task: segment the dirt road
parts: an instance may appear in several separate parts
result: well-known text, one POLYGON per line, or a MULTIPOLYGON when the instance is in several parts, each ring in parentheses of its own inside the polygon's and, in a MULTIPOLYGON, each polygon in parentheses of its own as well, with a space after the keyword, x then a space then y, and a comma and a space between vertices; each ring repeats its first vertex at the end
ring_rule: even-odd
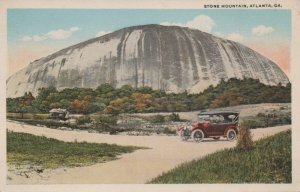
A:
MULTIPOLYGON (((9 179, 7 184, 85 184, 109 184, 113 183, 120 184, 132 184, 145 183, 156 176, 173 168, 182 163, 196 159, 225 148, 229 148, 235 146, 236 142, 229 142, 225 140, 214 141, 209 139, 201 143, 187 142, 181 141, 178 137, 172 136, 133 136, 111 135, 84 132, 70 131, 65 131, 21 124, 7 121, 7 129, 17 132, 29 133, 35 135, 44 136, 64 141, 83 141, 99 143, 106 143, 122 145, 129 145, 149 147, 151 149, 139 150, 132 153, 123 155, 117 160, 85 167, 71 168, 64 168, 53 170, 46 170, 42 175, 33 174, 28 178, 14 174, 14 172, 9 171, 8 174, 9 179)), ((253 136, 255 140, 286 130, 290 129, 291 125, 252 130, 253 136)))

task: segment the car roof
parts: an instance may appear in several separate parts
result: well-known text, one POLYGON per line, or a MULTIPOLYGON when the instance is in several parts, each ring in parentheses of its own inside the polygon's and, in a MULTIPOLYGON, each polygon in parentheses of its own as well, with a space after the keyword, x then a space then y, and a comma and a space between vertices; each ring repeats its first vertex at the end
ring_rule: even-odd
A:
POLYGON ((66 109, 62 109, 58 108, 59 109, 52 109, 48 112, 53 113, 64 113, 68 111, 66 109))
POLYGON ((197 115, 208 115, 219 114, 226 115, 224 114, 228 115, 226 114, 231 115, 229 114, 235 115, 239 115, 239 112, 235 111, 207 111, 205 112, 201 112, 197 115))

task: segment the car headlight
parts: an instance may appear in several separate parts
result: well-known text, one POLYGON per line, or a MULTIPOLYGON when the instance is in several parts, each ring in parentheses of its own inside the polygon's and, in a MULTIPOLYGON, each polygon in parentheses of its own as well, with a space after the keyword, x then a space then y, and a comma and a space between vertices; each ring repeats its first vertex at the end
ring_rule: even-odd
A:
POLYGON ((191 130, 192 128, 192 126, 190 125, 188 125, 184 127, 184 130, 188 130, 186 129, 191 130))

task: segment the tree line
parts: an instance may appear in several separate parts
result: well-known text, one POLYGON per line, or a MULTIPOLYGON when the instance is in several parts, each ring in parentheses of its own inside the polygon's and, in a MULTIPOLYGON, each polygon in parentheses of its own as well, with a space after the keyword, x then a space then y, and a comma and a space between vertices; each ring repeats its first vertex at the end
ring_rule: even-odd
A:
POLYGON ((24 113, 47 113, 54 108, 63 108, 68 110, 72 113, 79 114, 88 114, 98 112, 112 114, 124 113, 151 112, 174 112, 198 110, 239 105, 244 104, 271 103, 287 103, 291 102, 291 85, 290 83, 285 86, 279 84, 275 86, 266 85, 254 79, 248 78, 240 79, 232 78, 226 81, 222 80, 215 86, 211 85, 202 92, 195 94, 190 94, 186 91, 181 93, 167 93, 161 90, 154 90, 150 87, 142 87, 135 89, 129 85, 125 85, 120 88, 115 88, 109 84, 103 84, 95 89, 87 88, 69 88, 59 91, 55 87, 39 88, 36 98, 30 92, 26 93, 21 97, 13 98, 7 98, 7 112, 24 113))

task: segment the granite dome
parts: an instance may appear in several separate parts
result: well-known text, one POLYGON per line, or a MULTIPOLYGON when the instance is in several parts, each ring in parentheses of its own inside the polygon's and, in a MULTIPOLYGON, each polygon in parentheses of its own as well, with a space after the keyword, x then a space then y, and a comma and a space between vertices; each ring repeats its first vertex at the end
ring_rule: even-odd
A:
POLYGON ((155 89, 160 89, 169 92, 180 92, 187 91, 190 93, 196 93, 201 91, 212 84, 217 84, 222 78, 226 79, 234 77, 239 78, 248 77, 258 79, 264 84, 273 85, 280 83, 284 85, 289 82, 288 78, 280 68, 275 63, 251 49, 239 43, 214 36, 210 34, 197 30, 175 26, 146 25, 125 28, 69 47, 33 62, 7 79, 7 97, 18 97, 29 91, 36 95, 39 88, 53 86, 59 89, 78 87, 95 88, 101 84, 105 83, 109 83, 116 87, 128 84, 134 87, 149 86, 155 89))

